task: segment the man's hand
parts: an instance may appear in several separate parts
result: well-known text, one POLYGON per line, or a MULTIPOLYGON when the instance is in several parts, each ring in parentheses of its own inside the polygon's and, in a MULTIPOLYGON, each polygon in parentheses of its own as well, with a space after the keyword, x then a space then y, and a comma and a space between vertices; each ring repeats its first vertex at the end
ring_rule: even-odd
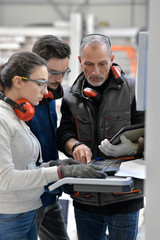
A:
POLYGON ((92 154, 91 149, 87 146, 84 144, 80 144, 82 145, 79 145, 76 147, 75 148, 72 154, 73 154, 74 159, 82 163, 89 163, 91 162, 92 154))
POLYGON ((99 146, 98 146, 101 152, 102 152, 107 156, 117 157, 122 156, 132 156, 136 154, 138 149, 138 144, 134 143, 133 143, 123 135, 120 136, 121 142, 117 145, 112 145, 107 139, 103 140, 99 146))

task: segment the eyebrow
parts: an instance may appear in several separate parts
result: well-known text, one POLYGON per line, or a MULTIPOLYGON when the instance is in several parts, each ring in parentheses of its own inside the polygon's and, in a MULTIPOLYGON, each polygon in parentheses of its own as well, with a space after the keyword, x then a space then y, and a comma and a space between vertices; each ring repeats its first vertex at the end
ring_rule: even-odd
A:
POLYGON ((64 70, 58 70, 47 68, 51 71, 56 72, 63 72, 68 70, 68 68, 64 70))
POLYGON ((108 61, 107 60, 103 60, 98 63, 108 63, 108 61))
MULTIPOLYGON (((108 61, 107 60, 103 60, 101 61, 97 63, 108 63, 108 61)), ((85 61, 84 60, 84 64, 89 63, 95 64, 91 61, 87 61, 89 60, 85 61)))

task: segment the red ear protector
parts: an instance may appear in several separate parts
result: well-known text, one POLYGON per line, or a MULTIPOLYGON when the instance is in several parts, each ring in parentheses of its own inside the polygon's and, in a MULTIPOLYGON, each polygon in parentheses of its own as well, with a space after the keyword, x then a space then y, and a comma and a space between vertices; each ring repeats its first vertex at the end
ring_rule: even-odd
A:
POLYGON ((47 104, 51 102, 54 98, 54 96, 51 91, 48 91, 48 93, 44 95, 43 96, 42 103, 47 104))
POLYGON ((16 102, 15 102, 6 96, 1 92, 0 93, 0 99, 8 103, 13 106, 14 109, 16 114, 20 119, 24 121, 28 121, 32 119, 34 115, 35 111, 34 106, 30 105, 32 104, 30 103, 25 99, 20 99, 16 102))
POLYGON ((48 93, 43 96, 42 103, 47 104, 48 104, 54 99, 58 99, 63 97, 63 89, 61 84, 59 84, 58 87, 59 88, 53 89, 48 86, 48 93))
POLYGON ((84 87, 83 92, 85 95, 86 96, 90 98, 91 97, 96 97, 98 95, 97 91, 92 89, 88 87, 86 88, 85 89, 84 87))
POLYGON ((57 89, 53 89, 48 86, 48 94, 46 94, 43 96, 42 103, 45 104, 49 104, 53 99, 55 100, 63 97, 63 89, 61 85, 62 84, 59 84, 57 89))
POLYGON ((111 70, 113 75, 117 82, 117 83, 122 84, 123 84, 124 80, 123 82, 122 76, 122 73, 124 73, 123 70, 119 67, 120 66, 114 63, 111 67, 111 70))
POLYGON ((119 68, 113 65, 112 66, 112 70, 115 77, 117 80, 120 76, 121 78, 121 72, 119 68))
POLYGON ((91 100, 95 102, 100 102, 101 100, 101 94, 97 91, 91 88, 87 87, 83 89, 83 92, 86 97, 91 100))
POLYGON ((24 121, 28 121, 32 119, 35 113, 35 110, 33 105, 31 105, 31 103, 25 99, 21 99, 17 100, 15 104, 18 105, 18 109, 17 106, 13 106, 16 114, 20 119, 24 121))

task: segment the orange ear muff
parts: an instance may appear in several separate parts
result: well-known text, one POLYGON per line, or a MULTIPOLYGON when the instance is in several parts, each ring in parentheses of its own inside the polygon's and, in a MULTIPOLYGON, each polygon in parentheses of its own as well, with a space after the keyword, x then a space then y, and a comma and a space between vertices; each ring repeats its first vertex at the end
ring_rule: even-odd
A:
POLYGON ((51 102, 54 98, 54 96, 51 91, 48 91, 48 93, 44 95, 43 96, 42 103, 47 104, 51 102))
POLYGON ((88 87, 86 88, 85 89, 84 87, 83 92, 85 95, 86 96, 90 98, 91 97, 96 97, 98 95, 97 91, 94 90, 88 87))
POLYGON ((114 64, 111 66, 111 70, 113 75, 115 79, 118 84, 123 84, 124 82, 123 78, 122 77, 122 72, 124 74, 123 70, 118 66, 120 65, 114 64))
POLYGON ((93 102, 97 103, 101 101, 102 97, 102 95, 97 91, 91 88, 87 87, 83 89, 83 92, 86 97, 93 102))
POLYGON ((14 109, 16 114, 20 119, 24 121, 28 121, 32 119, 35 113, 34 105, 33 107, 30 102, 25 99, 20 99, 17 101, 16 102, 19 106, 19 107, 24 109, 23 111, 19 109, 15 108, 14 109))
POLYGON ((13 100, 6 96, 5 95, 3 92, 0 92, 0 99, 6 102, 12 106, 13 106, 13 110, 14 109, 16 114, 20 119, 24 121, 28 121, 32 119, 34 115, 35 111, 34 106, 32 106, 30 102, 29 102, 25 99, 20 99, 16 102, 13 101, 13 100))
POLYGON ((113 65, 112 66, 112 70, 115 77, 117 79, 121 77, 121 72, 119 68, 113 65))

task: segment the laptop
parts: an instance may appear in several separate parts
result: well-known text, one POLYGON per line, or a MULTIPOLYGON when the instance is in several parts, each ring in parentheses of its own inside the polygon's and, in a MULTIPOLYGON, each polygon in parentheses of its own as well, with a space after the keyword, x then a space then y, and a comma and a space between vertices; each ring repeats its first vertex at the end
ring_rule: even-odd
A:
POLYGON ((107 159, 99 158, 97 157, 96 159, 92 159, 90 164, 96 165, 102 167, 102 171, 106 173, 108 175, 113 175, 119 170, 121 163, 126 161, 133 160, 136 158, 133 156, 131 157, 117 158, 107 159))

